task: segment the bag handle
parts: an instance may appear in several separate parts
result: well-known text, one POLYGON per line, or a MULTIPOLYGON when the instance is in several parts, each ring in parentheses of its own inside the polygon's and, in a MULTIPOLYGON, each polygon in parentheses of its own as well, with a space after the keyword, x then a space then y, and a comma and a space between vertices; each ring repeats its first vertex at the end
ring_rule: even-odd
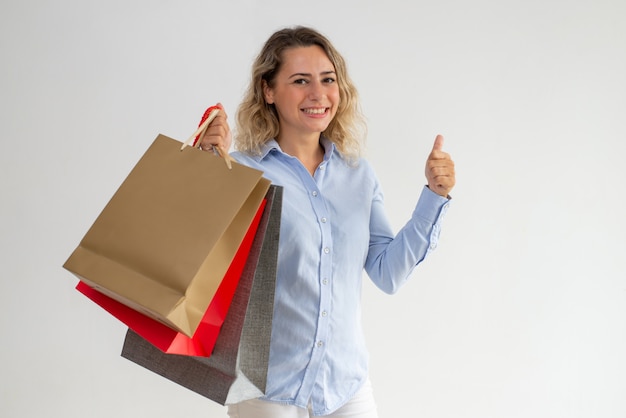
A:
MULTIPOLYGON (((220 109, 216 108, 211 111, 206 119, 202 122, 198 128, 182 145, 180 150, 182 151, 185 147, 190 146, 193 142, 194 139, 202 136, 210 124, 215 118, 219 114, 219 110, 220 109)), ((222 147, 218 146, 213 146, 213 151, 218 155, 224 159, 226 164, 229 169, 232 169, 232 163, 233 159, 222 147)), ((200 148, 200 141, 197 141, 197 144, 194 144, 194 147, 200 148)))

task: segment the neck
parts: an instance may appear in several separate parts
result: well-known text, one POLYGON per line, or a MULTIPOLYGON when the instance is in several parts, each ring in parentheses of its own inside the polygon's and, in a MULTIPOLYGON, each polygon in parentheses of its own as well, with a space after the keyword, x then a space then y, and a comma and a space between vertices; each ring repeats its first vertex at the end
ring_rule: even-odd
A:
POLYGON ((315 137, 311 137, 305 140, 287 140, 284 138, 278 138, 277 140, 283 152, 295 157, 305 166, 312 176, 324 157, 324 149, 319 140, 319 134, 315 137))

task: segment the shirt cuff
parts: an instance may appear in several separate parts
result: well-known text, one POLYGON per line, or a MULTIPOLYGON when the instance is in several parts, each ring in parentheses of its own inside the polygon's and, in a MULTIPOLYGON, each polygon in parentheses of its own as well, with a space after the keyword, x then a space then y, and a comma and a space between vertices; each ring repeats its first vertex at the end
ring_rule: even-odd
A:
POLYGON ((444 197, 432 191, 426 186, 424 186, 413 213, 412 217, 427 221, 432 224, 439 224, 445 215, 449 207, 451 200, 450 198, 444 197))

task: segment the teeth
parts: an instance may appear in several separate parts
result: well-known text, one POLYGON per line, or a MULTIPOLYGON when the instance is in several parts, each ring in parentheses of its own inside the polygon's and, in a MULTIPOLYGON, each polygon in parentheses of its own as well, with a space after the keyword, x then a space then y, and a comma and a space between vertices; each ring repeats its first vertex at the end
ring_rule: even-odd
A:
POLYGON ((317 109, 304 109, 304 112, 310 114, 321 114, 325 113, 326 109, 325 108, 319 109, 319 108, 317 109))

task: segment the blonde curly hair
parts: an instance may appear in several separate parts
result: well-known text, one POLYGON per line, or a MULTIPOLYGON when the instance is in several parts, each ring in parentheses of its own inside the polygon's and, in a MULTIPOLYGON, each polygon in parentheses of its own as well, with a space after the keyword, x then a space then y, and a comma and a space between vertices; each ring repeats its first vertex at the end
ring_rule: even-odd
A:
POLYGON ((350 161, 356 161, 361 154, 367 129, 364 117, 361 111, 358 93, 347 73, 346 63, 343 58, 326 37, 315 30, 307 27, 298 26, 291 28, 285 28, 274 33, 266 42, 253 64, 250 83, 237 112, 234 140, 236 150, 259 155, 262 144, 278 136, 280 126, 277 112, 274 104, 267 104, 264 97, 263 86, 264 81, 271 87, 274 82, 274 78, 281 68, 283 52, 289 48, 306 47, 316 45, 322 48, 335 68, 340 95, 340 102, 335 116, 322 134, 333 142, 341 154, 350 161))

